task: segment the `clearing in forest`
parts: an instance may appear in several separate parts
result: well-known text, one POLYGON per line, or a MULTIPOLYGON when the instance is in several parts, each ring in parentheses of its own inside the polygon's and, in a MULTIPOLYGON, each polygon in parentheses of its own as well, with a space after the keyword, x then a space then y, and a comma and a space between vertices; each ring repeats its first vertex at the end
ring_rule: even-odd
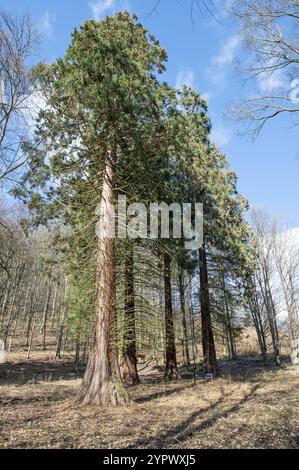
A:
POLYGON ((192 379, 183 374, 183 380, 167 384, 158 370, 141 371, 142 384, 129 389, 134 402, 126 407, 106 408, 74 406, 73 400, 81 379, 81 374, 76 373, 71 362, 53 361, 44 353, 35 352, 28 362, 19 353, 9 354, 8 363, 0 365, 0 448, 9 448, 187 448, 299 448, 299 367, 284 364, 280 369, 271 365, 265 368, 259 360, 245 358, 230 362, 220 361, 223 376, 214 381, 197 381, 195 386, 192 379))

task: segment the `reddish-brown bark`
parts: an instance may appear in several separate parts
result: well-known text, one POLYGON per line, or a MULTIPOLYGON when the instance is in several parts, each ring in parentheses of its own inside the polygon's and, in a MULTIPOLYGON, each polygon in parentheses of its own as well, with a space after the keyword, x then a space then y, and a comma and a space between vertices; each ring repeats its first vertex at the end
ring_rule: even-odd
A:
POLYGON ((83 380, 76 398, 76 402, 95 405, 117 405, 129 403, 129 396, 123 384, 119 370, 116 335, 116 315, 114 297, 114 240, 111 236, 111 220, 112 214, 111 209, 114 204, 114 179, 113 162, 109 154, 106 160, 99 210, 100 220, 100 231, 98 241, 96 273, 95 314, 95 324, 94 341, 83 380))

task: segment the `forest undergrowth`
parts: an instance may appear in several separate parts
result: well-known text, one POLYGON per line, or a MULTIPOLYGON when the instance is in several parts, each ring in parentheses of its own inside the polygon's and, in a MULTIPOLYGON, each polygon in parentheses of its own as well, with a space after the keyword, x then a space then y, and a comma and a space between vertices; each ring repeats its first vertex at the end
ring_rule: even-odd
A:
POLYGON ((0 365, 0 393, 1 399, 0 448, 156 448, 296 448, 299 444, 299 368, 285 363, 280 367, 271 364, 265 367, 260 359, 243 357, 236 361, 219 360, 222 374, 217 380, 207 381, 197 379, 195 383, 191 372, 182 371, 182 381, 164 382, 162 371, 139 364, 141 385, 129 388, 133 402, 128 407, 106 408, 74 406, 73 401, 83 373, 74 371, 73 362, 66 357, 60 361, 54 361, 49 352, 34 352, 29 360, 25 360, 22 351, 8 354, 8 363, 0 365))

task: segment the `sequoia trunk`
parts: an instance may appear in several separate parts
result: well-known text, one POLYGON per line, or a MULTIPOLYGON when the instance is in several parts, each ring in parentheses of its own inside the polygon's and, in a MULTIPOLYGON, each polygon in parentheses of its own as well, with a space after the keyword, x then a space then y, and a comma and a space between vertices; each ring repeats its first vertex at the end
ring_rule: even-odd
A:
POLYGON ((94 340, 84 377, 76 398, 76 402, 95 405, 121 405, 129 402, 129 396, 123 384, 120 374, 118 361, 116 331, 116 315, 114 297, 114 240, 111 228, 114 221, 114 163, 110 152, 106 158, 102 191, 99 207, 99 223, 97 257, 96 274, 95 309, 95 323, 94 340))

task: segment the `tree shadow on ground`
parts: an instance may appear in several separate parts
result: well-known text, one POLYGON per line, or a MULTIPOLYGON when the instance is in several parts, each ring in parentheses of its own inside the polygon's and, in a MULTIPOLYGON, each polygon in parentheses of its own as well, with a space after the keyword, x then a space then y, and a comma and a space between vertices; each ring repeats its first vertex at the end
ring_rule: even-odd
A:
POLYGON ((221 371, 221 377, 230 379, 233 381, 249 381, 254 380, 258 377, 260 379, 262 373, 271 371, 276 372, 281 369, 285 368, 289 363, 288 358, 282 358, 281 366, 276 365, 275 361, 270 356, 266 364, 264 362, 262 358, 256 357, 243 357, 239 356, 236 360, 229 360, 223 359, 217 360, 221 371))
MULTIPOLYGON (((273 358, 269 357, 267 363, 265 364, 262 358, 256 357, 251 357, 239 356, 237 359, 233 360, 221 358, 218 361, 220 372, 220 377, 234 381, 253 381, 257 378, 261 378, 262 373, 271 371, 275 372, 282 370, 290 364, 290 362, 286 356, 281 359, 281 365, 277 366, 273 358)), ((187 372, 185 367, 181 369, 181 375, 184 380, 189 380, 194 378, 194 375, 191 364, 187 372)), ((201 371, 201 364, 195 364, 196 372, 197 373, 201 371)), ((196 378, 197 383, 200 379, 196 378)))
POLYGON ((204 408, 194 412, 186 419, 173 428, 169 429, 166 433, 160 434, 152 437, 136 441, 128 446, 129 449, 144 448, 151 448, 162 449, 168 448, 172 445, 182 444, 186 441, 193 435, 211 427, 221 419, 229 417, 230 414, 238 411, 242 405, 250 400, 260 385, 256 384, 251 388, 250 392, 243 397, 240 401, 226 410, 215 414, 203 421, 198 426, 193 426, 193 424, 197 419, 214 410, 220 405, 223 404, 224 401, 230 394, 225 395, 223 389, 220 398, 215 402, 204 408))
POLYGON ((146 403, 156 399, 161 399, 159 398, 167 397, 171 395, 185 391, 189 388, 193 387, 193 384, 187 384, 187 385, 179 387, 174 388, 170 388, 166 390, 161 390, 157 391, 145 396, 141 396, 134 399, 134 402, 140 404, 146 403))
POLYGON ((0 385, 12 385, 10 384, 22 385, 28 383, 51 382, 61 380, 75 380, 83 376, 83 371, 76 371, 73 362, 49 361, 27 361, 20 363, 8 363, 0 364, 0 385))

